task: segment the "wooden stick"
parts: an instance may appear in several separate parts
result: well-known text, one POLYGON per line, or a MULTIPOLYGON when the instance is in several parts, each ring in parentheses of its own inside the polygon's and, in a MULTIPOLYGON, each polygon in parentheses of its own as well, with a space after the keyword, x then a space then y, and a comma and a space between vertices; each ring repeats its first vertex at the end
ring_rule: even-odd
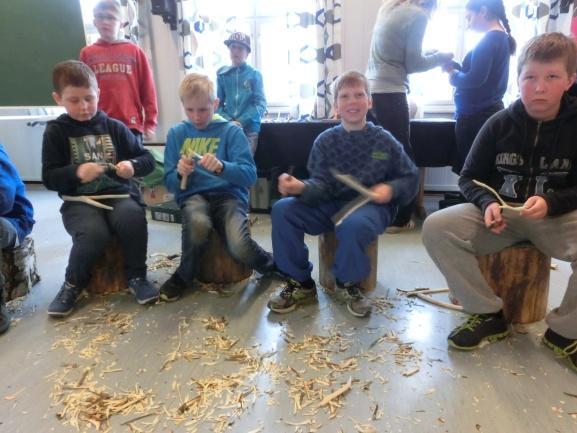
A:
POLYGON ((419 293, 415 293, 418 298, 434 305, 446 308, 457 311, 463 311, 463 307, 449 303, 437 300, 432 297, 425 294, 419 293))
POLYGON ((322 407, 328 405, 331 401, 350 390, 352 385, 352 377, 349 377, 349 378, 346 384, 332 393, 328 395, 319 403, 318 407, 322 407))
POLYGON ((473 183, 487 190, 493 194, 501 204, 499 207, 503 209, 504 208, 505 208, 516 211, 522 211, 524 208, 524 206, 512 206, 506 203, 498 193, 492 188, 486 184, 483 183, 474 179, 473 178, 473 183))

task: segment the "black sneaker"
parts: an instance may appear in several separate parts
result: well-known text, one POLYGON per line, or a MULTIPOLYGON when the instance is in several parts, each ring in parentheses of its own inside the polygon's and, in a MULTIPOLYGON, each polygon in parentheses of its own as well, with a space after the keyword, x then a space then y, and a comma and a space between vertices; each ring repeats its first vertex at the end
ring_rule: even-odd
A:
POLYGON ((449 345, 457 349, 464 350, 472 350, 480 347, 483 342, 493 342, 499 340, 508 336, 510 332, 508 323, 501 310, 497 313, 485 314, 474 314, 470 316, 468 320, 458 327, 453 330, 448 337, 448 341, 449 345))
POLYGON ((54 299, 50 304, 48 308, 48 315, 54 317, 64 317, 69 315, 73 310, 74 306, 81 298, 84 292, 84 290, 67 282, 64 282, 60 290, 54 299))
POLYGON ((548 328, 544 335, 542 340, 545 345, 546 346, 551 349, 558 355, 563 358, 567 358, 572 368, 577 371, 577 339, 568 339, 554 332, 552 329, 548 328))
MULTIPOLYGON (((0 334, 2 334, 6 332, 9 328, 10 327, 11 319, 4 302, 0 299, 0 334)), ((0 290, 0 296, 2 296, 2 292, 0 290)))
POLYGON ((367 317, 372 311, 372 307, 368 299, 363 294, 361 289, 357 284, 347 283, 342 284, 337 281, 335 290, 326 290, 329 295, 339 302, 346 305, 349 312, 355 316, 360 317, 367 317))
POLYGON ((303 305, 317 302, 316 286, 313 281, 310 288, 293 279, 288 279, 283 285, 279 293, 273 295, 267 304, 270 310, 277 313, 288 313, 296 309, 297 305, 303 305))
POLYGON ((159 293, 157 289, 145 278, 137 277, 139 278, 133 278, 128 281, 128 287, 131 293, 134 294, 137 301, 140 305, 143 305, 156 302, 159 297, 159 293))
POLYGON ((186 282, 175 272, 163 283, 160 289, 160 299, 167 302, 177 301, 182 295, 186 287, 186 282))

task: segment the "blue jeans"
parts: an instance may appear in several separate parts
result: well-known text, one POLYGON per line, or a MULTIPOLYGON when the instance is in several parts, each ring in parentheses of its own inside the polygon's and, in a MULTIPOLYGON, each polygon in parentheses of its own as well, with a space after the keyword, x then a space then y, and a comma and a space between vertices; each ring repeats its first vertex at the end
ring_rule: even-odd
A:
POLYGON ((327 202, 315 207, 308 206, 296 198, 292 197, 279 200, 272 208, 272 238, 275 263, 281 272, 298 281, 305 281, 311 277, 312 265, 309 260, 308 249, 304 241, 304 234, 317 235, 334 229, 338 245, 332 271, 338 281, 345 282, 358 283, 370 274, 370 261, 365 251, 367 246, 381 234, 391 222, 396 212, 396 205, 379 205, 371 203, 365 205, 346 218, 339 226, 335 227, 331 218, 347 202, 337 201, 327 202))
POLYGON ((3 298, 4 282, 4 277, 2 271, 3 263, 3 259, 2 250, 6 248, 10 248, 16 245, 18 240, 16 228, 7 219, 0 217, 0 304, 3 298))
POLYGON ((265 252, 251 237, 248 226, 247 205, 233 195, 225 193, 206 193, 194 195, 186 199, 182 207, 182 254, 180 266, 177 270, 178 275, 185 281, 192 281, 198 273, 199 257, 213 227, 225 241, 228 250, 234 259, 261 273, 265 273, 273 268, 272 254, 265 252))
POLYGON ((72 238, 73 243, 66 272, 66 281, 84 289, 89 284, 93 267, 105 252, 114 233, 119 238, 123 254, 127 279, 146 276, 146 264, 148 233, 145 210, 134 199, 119 199, 101 200, 106 205, 113 206, 114 210, 106 210, 82 203, 72 202, 64 202, 60 210, 65 228, 72 238))

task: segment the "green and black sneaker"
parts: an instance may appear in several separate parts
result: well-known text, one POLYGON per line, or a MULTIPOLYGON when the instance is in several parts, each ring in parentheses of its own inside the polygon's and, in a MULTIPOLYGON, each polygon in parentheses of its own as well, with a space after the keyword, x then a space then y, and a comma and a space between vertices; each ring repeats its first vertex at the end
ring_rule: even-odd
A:
POLYGON ((288 313, 296 309, 297 305, 304 305, 317 302, 317 297, 316 286, 313 280, 309 280, 311 284, 302 283, 293 279, 289 279, 283 284, 279 293, 273 295, 268 302, 268 306, 271 311, 278 313, 288 313))
POLYGON ((485 342, 495 342, 508 336, 510 332, 508 322, 504 317, 502 311, 496 313, 484 314, 474 314, 465 322, 450 333, 448 337, 448 341, 449 345, 457 349, 464 350, 472 350, 480 347, 485 342))
POLYGON ((548 328, 544 335, 542 340, 544 344, 562 358, 567 358, 572 368, 577 372, 577 339, 569 339, 562 336, 553 331, 552 329, 548 328))

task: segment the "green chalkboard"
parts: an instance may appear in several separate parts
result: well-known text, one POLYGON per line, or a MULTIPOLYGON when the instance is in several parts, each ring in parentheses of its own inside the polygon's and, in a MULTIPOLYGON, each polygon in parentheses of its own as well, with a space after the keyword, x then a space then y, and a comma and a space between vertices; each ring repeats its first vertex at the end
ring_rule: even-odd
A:
POLYGON ((55 105, 51 95, 52 91, 51 74, 54 64, 62 60, 77 59, 81 48, 86 44, 79 0, 0 0, 0 106, 38 106, 55 105))

